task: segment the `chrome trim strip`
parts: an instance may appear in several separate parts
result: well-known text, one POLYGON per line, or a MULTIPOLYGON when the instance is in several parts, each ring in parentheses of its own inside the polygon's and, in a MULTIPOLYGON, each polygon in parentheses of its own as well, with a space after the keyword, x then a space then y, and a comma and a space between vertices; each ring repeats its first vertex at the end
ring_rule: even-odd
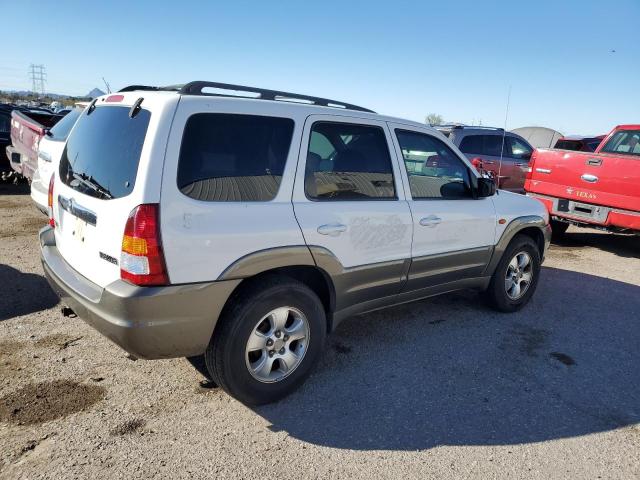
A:
POLYGON ((92 211, 78 204, 73 198, 69 198, 59 195, 58 198, 58 203, 62 209, 91 225, 96 227, 97 221, 97 215, 92 211))

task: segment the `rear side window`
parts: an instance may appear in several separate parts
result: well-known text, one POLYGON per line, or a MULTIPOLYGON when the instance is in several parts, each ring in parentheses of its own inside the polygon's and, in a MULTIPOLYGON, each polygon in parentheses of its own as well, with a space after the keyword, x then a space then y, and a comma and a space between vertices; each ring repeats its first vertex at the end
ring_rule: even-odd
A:
POLYGON ((640 155, 640 130, 622 130, 613 134, 613 135, 600 151, 604 152, 625 154, 634 155, 640 155))
POLYGON ((312 128, 306 162, 305 177, 305 192, 308 198, 315 200, 387 200, 396 198, 390 155, 384 132, 380 127, 344 123, 316 122, 312 128))
POLYGON ((202 113, 191 116, 186 123, 180 151, 177 178, 178 187, 182 193, 197 200, 206 201, 268 201, 273 199, 278 192, 291 142, 294 126, 293 119, 260 116, 225 114, 202 113))
POLYGON ((459 146, 460 150, 465 153, 500 157, 503 147, 502 142, 503 138, 502 135, 469 135, 464 137, 459 146))
POLYGON ((72 128, 82 113, 83 110, 79 108, 75 108, 68 113, 53 126, 50 131, 50 139, 57 141, 65 141, 69 134, 72 128))
POLYGON ((532 153, 532 148, 527 144, 519 139, 515 137, 508 136, 505 139, 504 155, 513 158, 521 160, 530 160, 532 153))
POLYGON ((95 108, 90 114, 82 114, 75 129, 68 140, 61 158, 59 173, 62 182, 74 189, 87 195, 103 199, 121 198, 130 194, 135 185, 139 161, 151 114, 148 110, 142 109, 132 119, 129 115, 130 107, 118 106, 103 106, 95 108))

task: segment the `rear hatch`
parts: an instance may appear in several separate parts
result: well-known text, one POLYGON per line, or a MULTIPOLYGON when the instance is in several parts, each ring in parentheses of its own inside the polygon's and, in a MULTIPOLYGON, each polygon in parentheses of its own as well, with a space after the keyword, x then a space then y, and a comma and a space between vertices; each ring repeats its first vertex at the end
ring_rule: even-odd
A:
POLYGON ((61 254, 68 264, 85 277, 103 287, 120 278, 120 255, 125 224, 130 213, 136 206, 147 203, 159 203, 161 177, 166 141, 171 121, 179 96, 165 92, 129 92, 99 99, 93 107, 88 107, 79 118, 68 139, 57 168, 53 194, 56 244, 61 254), (138 101, 140 106, 132 108, 138 101))
POLYGON ((573 152, 549 149, 539 149, 534 154, 531 164, 532 170, 524 188, 529 192, 591 204, 635 211, 640 210, 640 158, 629 155, 609 154, 599 154, 584 152, 573 152))

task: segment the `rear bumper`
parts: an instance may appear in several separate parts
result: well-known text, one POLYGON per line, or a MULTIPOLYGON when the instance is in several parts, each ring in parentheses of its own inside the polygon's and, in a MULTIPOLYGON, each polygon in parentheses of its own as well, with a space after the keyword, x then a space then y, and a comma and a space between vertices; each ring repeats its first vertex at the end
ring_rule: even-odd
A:
POLYGON ((40 231, 41 257, 45 274, 51 286, 65 304, 87 323, 125 350, 138 358, 153 359, 192 356, 201 354, 205 351, 225 302, 241 280, 233 280, 161 287, 140 287, 118 280, 102 288, 81 275, 65 262, 56 247, 53 229, 46 227, 40 231))
POLYGON ((555 219, 565 220, 569 222, 613 230, 633 230, 640 231, 640 212, 625 210, 599 205, 591 204, 534 193, 529 192, 527 195, 537 199, 543 203, 549 212, 550 216, 555 219), (564 201, 568 202, 568 212, 559 211, 558 205, 560 201, 564 201), (584 213, 580 210, 576 210, 576 207, 586 210, 591 210, 591 213, 584 213))

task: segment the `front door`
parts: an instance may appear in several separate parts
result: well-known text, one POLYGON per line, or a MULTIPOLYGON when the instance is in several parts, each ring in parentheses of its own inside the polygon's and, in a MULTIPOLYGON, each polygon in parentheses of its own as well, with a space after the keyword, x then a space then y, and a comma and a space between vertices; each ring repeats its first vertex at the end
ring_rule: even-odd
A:
POLYGON ((324 115, 312 115, 306 121, 303 135, 293 200, 295 214, 306 242, 310 247, 317 263, 331 274, 336 285, 336 311, 357 304, 392 297, 398 293, 410 259, 412 232, 412 219, 399 176, 399 165, 392 150, 388 128, 384 122, 342 116, 324 115))
POLYGON ((490 259, 495 240, 496 220, 492 198, 473 199, 471 184, 473 172, 471 166, 431 132, 399 124, 390 125, 398 154, 404 160, 409 204, 413 215, 414 233, 412 248, 412 261, 406 290, 415 290, 443 284, 462 279, 480 276, 490 259))

